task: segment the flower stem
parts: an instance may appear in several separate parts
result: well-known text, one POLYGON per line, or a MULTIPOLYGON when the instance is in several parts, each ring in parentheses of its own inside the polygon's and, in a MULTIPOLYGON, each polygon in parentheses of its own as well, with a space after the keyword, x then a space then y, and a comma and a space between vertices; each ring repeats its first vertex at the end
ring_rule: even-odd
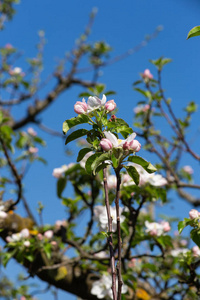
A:
POLYGON ((107 175, 106 168, 104 168, 103 171, 104 182, 105 198, 105 203, 107 212, 108 220, 108 230, 109 234, 107 240, 109 246, 110 254, 110 262, 112 278, 112 284, 113 300, 117 300, 116 283, 116 277, 115 262, 114 251, 113 247, 112 234, 112 217, 110 211, 110 207, 108 194, 107 175))

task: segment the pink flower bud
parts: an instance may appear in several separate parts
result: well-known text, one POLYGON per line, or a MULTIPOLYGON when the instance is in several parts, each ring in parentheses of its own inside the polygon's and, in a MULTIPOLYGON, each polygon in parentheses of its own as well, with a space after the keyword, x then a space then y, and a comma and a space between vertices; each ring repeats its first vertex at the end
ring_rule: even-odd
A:
POLYGON ((127 141, 123 144, 123 148, 124 150, 128 150, 132 151, 137 152, 141 149, 141 145, 137 140, 133 140, 129 142, 127 141))
POLYGON ((29 151, 30 154, 35 154, 40 150, 36 147, 29 147, 28 151, 29 151))
POLYGON ((104 151, 110 151, 108 150, 112 149, 112 144, 109 139, 103 138, 102 139, 100 142, 100 145, 104 151))
POLYGON ((194 219, 200 217, 200 213, 195 209, 191 209, 189 213, 189 215, 190 219, 194 219))
POLYGON ((43 235, 40 233, 38 233, 37 236, 38 240, 41 240, 39 241, 43 240, 43 235))
POLYGON ((37 132, 31 127, 30 126, 27 130, 27 131, 30 135, 34 137, 37 136, 37 132))
POLYGON ((143 78, 146 79, 153 79, 153 75, 151 74, 149 69, 145 69, 144 73, 142 75, 143 78))
POLYGON ((112 100, 108 101, 105 105, 105 109, 110 112, 114 110, 116 107, 116 102, 115 104, 114 100, 112 100))
POLYGON ((53 231, 51 230, 49 230, 45 232, 44 235, 46 238, 51 239, 53 236, 53 231))
POLYGON ((77 101, 75 105, 74 106, 74 111, 78 114, 83 114, 87 112, 88 106, 85 102, 84 98, 82 102, 81 101, 77 101))
POLYGON ((171 230, 171 228, 169 222, 165 221, 163 222, 162 223, 164 232, 167 232, 171 230))
POLYGON ((193 256, 196 257, 200 256, 200 250, 198 246, 194 246, 192 249, 193 256))

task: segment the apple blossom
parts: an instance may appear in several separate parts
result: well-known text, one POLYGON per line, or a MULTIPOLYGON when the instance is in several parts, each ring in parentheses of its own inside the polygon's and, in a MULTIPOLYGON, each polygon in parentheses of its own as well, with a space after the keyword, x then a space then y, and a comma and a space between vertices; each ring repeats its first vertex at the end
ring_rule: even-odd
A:
POLYGON ((161 224, 163 227, 163 231, 166 232, 170 231, 171 230, 171 226, 170 226, 169 222, 165 221, 162 221, 161 224))
POLYGON ((191 209, 189 213, 190 220, 191 219, 199 218, 200 217, 200 213, 195 209, 191 209))
POLYGON ((171 228, 168 222, 164 221, 163 221, 159 223, 155 222, 151 222, 145 221, 145 226, 147 227, 146 232, 150 234, 152 236, 158 236, 162 235, 166 232, 170 231, 171 229, 171 228))
MULTIPOLYGON (((101 206, 99 205, 94 207, 94 221, 96 221, 100 223, 100 226, 101 230, 106 230, 108 226, 108 220, 106 208, 105 206, 101 206)), ((112 218, 112 227, 113 231, 116 231, 117 229, 117 223, 116 212, 115 207, 110 207, 110 211, 112 218)), ((120 219, 121 224, 125 219, 125 216, 122 215, 122 213, 124 210, 121 206, 119 209, 120 219)))
POLYGON ((106 101, 106 97, 107 96, 103 95, 102 100, 96 96, 91 96, 89 97, 87 102, 88 108, 88 112, 90 112, 105 105, 106 101))
POLYGON ((30 126, 27 130, 28 134, 34 137, 37 136, 37 132, 31 127, 30 126))
POLYGON ((42 241, 43 239, 43 235, 40 233, 38 233, 37 236, 38 240, 42 241))
POLYGON ((110 140, 105 138, 102 138, 99 145, 101 146, 101 147, 104 151, 108 151, 112 149, 112 144, 110 140))
POLYGON ((194 246, 192 249, 193 256, 195 257, 199 257, 200 255, 200 248, 198 246, 194 246))
POLYGON ((109 100, 105 105, 105 109, 109 112, 113 111, 116 107, 116 102, 115 104, 114 100, 109 100))
POLYGON ((142 112, 146 112, 148 109, 149 111, 150 105, 148 104, 144 105, 139 105, 133 109, 134 113, 137 114, 141 113, 142 112))
POLYGON ((22 69, 20 67, 16 67, 8 72, 10 73, 8 74, 13 75, 19 75, 24 76, 24 73, 22 73, 22 69))
POLYGON ((128 138, 124 140, 118 139, 117 138, 114 134, 109 131, 105 131, 104 134, 105 135, 107 140, 109 140, 112 144, 114 148, 120 148, 120 147, 124 149, 124 150, 128 150, 132 151, 137 152, 140 150, 141 146, 141 144, 136 140, 133 139, 136 137, 136 133, 132 133, 128 138))
MULTIPOLYGON (((113 298, 112 291, 111 286, 112 288, 112 278, 110 274, 106 275, 107 274, 103 274, 101 278, 93 283, 92 287, 91 292, 92 295, 96 295, 98 299, 104 299, 108 297, 112 299, 113 298)), ((128 289, 127 285, 122 285, 122 294, 126 293, 128 290, 128 289)), ((118 288, 118 279, 116 282, 117 290, 118 288)))
POLYGON ((191 166, 187 165, 183 167, 183 169, 187 174, 191 175, 195 172, 194 171, 191 166))
POLYGON ((190 249, 184 248, 181 248, 177 249, 171 250, 171 255, 174 257, 176 257, 182 254, 182 255, 187 253, 189 250, 190 249))
POLYGON ((30 247, 31 243, 30 245, 30 241, 24 241, 24 243, 23 243, 25 247, 28 247, 26 248, 30 247))
POLYGON ((51 230, 47 230, 49 231, 44 232, 44 237, 48 238, 46 239, 51 239, 53 236, 53 231, 51 230))
POLYGON ((7 214, 4 210, 4 206, 2 205, 0 205, 0 218, 6 218, 7 216, 7 214))
POLYGON ((28 151, 29 151, 30 154, 35 154, 40 150, 36 147, 29 147, 28 151))
POLYGON ((137 140, 133 140, 129 142, 127 140, 123 145, 123 149, 126 150, 137 152, 141 149, 141 145, 137 140))
POLYGON ((75 163, 71 163, 68 165, 64 165, 59 168, 54 168, 53 171, 52 175, 56 178, 61 178, 66 171, 71 168, 74 164, 75 163))
POLYGON ((75 105, 74 106, 74 111, 78 114, 82 114, 87 113, 88 106, 85 101, 85 99, 83 99, 81 103, 81 101, 77 101, 75 105))
POLYGON ((137 170, 140 176, 140 180, 139 185, 142 186, 148 183, 154 186, 165 186, 167 183, 167 181, 162 175, 153 173, 151 174, 150 174, 139 165, 134 163, 128 163, 128 166, 134 166, 137 170))
POLYGON ((153 222, 145 221, 145 226, 147 227, 146 232, 147 233, 148 233, 152 236, 158 236, 162 235, 164 231, 163 228, 162 224, 155 222, 153 222))
POLYGON ((142 75, 143 78, 146 79, 153 79, 153 75, 151 73, 149 69, 145 69, 142 75))
POLYGON ((107 183, 109 191, 111 189, 116 189, 117 185, 117 179, 116 175, 109 175, 107 178, 107 183))
POLYGON ((29 236, 30 234, 28 229, 26 228, 24 228, 24 229, 17 233, 12 234, 11 236, 7 236, 6 239, 6 240, 8 243, 12 242, 16 242, 22 240, 24 238, 30 237, 29 236))
POLYGON ((5 45, 5 48, 8 50, 13 49, 13 48, 12 44, 8 43, 5 45))

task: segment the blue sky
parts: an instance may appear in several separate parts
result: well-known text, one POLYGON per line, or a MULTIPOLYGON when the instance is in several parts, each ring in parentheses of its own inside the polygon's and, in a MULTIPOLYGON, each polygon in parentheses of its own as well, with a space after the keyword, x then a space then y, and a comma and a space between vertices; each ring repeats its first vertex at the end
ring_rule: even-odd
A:
MULTIPOLYGON (((47 77, 49 73, 53 71, 58 58, 62 58, 65 52, 69 51, 74 45, 75 41, 83 31, 88 21, 88 17, 93 7, 97 7, 98 11, 89 41, 105 40, 113 49, 113 56, 118 55, 135 46, 141 42, 146 34, 151 34, 158 25, 162 25, 164 29, 157 38, 153 40, 139 52, 119 62, 104 69, 100 81, 106 84, 108 90, 115 90, 117 93, 114 98, 119 108, 119 116, 126 119, 127 123, 132 124, 133 116, 133 108, 139 99, 139 95, 132 90, 132 83, 139 78, 139 73, 149 67, 155 76, 155 70, 149 62, 149 59, 155 59, 161 56, 172 58, 173 62, 166 67, 163 74, 163 85, 166 90, 166 95, 172 98, 173 107, 177 113, 181 115, 181 107, 193 99, 199 104, 199 80, 200 60, 199 55, 200 41, 198 37, 186 40, 187 34, 192 27, 199 25, 200 5, 199 0, 170 0, 166 1, 156 0, 128 0, 124 1, 114 0, 103 0, 99 1, 89 0, 84 1, 76 0, 71 1, 61 0, 56 1, 42 0, 22 1, 20 5, 16 7, 17 12, 13 21, 7 24, 5 30, 0 33, 2 46, 9 43, 23 51, 26 57, 32 57, 36 54, 35 45, 38 41, 37 32, 41 29, 45 31, 47 42, 45 49, 43 78, 47 77)), ((45 204, 44 221, 51 223, 66 216, 56 196, 56 182, 52 175, 52 169, 76 160, 73 158, 66 158, 63 154, 64 147, 62 140, 48 135, 36 129, 47 141, 47 147, 39 151, 49 161, 48 166, 36 165, 32 167, 25 180, 26 197, 34 210, 39 200, 45 204)), ((75 87, 60 96, 58 101, 54 104, 42 115, 45 125, 61 132, 63 120, 74 116, 73 105, 78 99, 78 95, 81 89, 75 87)), ((193 122, 193 131, 199 129, 198 113, 193 122)), ((185 216, 188 211, 188 205, 183 205, 179 214, 185 216)), ((18 66, 25 69, 26 65, 21 58, 18 66)), ((59 300, 66 299, 66 294, 59 292, 59 300)), ((15 111, 19 117, 22 110, 19 106, 15 111)), ((39 299, 50 299, 49 296, 42 295, 39 299)), ((69 300, 77 299, 73 296, 68 296, 69 300)), ((41 95, 45 95, 47 88, 41 95)))

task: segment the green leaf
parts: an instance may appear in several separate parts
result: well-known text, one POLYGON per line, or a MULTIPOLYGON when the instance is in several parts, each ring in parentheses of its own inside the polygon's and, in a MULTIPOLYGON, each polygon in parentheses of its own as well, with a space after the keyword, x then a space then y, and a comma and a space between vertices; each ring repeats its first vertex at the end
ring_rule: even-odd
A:
POLYGON ((122 230, 122 232, 123 230, 126 235, 127 237, 129 234, 129 227, 127 223, 126 222, 122 222, 120 225, 120 226, 122 230))
POLYGON ((149 162, 145 160, 141 157, 137 156, 129 156, 128 161, 141 165, 148 173, 154 173, 157 169, 149 162))
POLYGON ((93 151, 89 148, 84 148, 80 150, 78 154, 77 161, 78 162, 80 162, 88 152, 93 151))
POLYGON ((109 153, 104 153, 100 155, 100 156, 95 159, 91 166, 91 170, 92 170, 94 175, 96 175, 96 172, 95 172, 97 168, 99 165, 107 160, 108 160, 112 159, 110 157, 110 153, 108 152, 109 153))
POLYGON ((9 251, 3 254, 3 256, 2 263, 5 268, 8 262, 17 252, 17 248, 13 249, 15 250, 9 251))
POLYGON ((105 168, 109 165, 111 165, 107 163, 103 163, 101 164, 96 168, 95 173, 96 174, 100 172, 101 170, 105 168))
POLYGON ((85 129, 79 129, 79 130, 72 132, 67 138, 65 142, 65 146, 66 145, 70 142, 87 134, 89 131, 85 129))
POLYGON ((66 134, 69 130, 71 128, 75 126, 80 124, 87 123, 91 120, 90 119, 87 115, 83 114, 82 114, 78 115, 78 116, 65 121, 63 124, 63 133, 66 134))
POLYGON ((66 186, 67 180, 66 178, 59 178, 57 182, 57 195, 60 199, 62 197, 62 193, 66 186))
POLYGON ((199 36, 200 34, 200 26, 196 26, 192 28, 189 32, 187 36, 187 40, 188 39, 192 37, 199 36))
POLYGON ((134 90, 140 93, 144 96, 149 99, 151 99, 151 93, 149 91, 145 91, 139 88, 134 88, 134 90))
POLYGON ((100 156, 103 154, 101 153, 96 153, 92 155, 87 159, 87 160, 85 164, 85 168, 87 173, 91 174, 92 172, 92 165, 95 160, 100 156))
POLYGON ((184 228, 189 225, 193 225, 195 221, 188 218, 184 218, 184 220, 179 222, 178 224, 178 228, 179 234, 181 234, 184 228))
POLYGON ((192 239, 197 246, 200 247, 200 231, 196 229, 193 229, 190 233, 190 235, 192 239))
POLYGON ((139 184, 139 180, 140 176, 135 167, 131 166, 125 166, 126 169, 128 173, 131 177, 137 186, 139 184))

